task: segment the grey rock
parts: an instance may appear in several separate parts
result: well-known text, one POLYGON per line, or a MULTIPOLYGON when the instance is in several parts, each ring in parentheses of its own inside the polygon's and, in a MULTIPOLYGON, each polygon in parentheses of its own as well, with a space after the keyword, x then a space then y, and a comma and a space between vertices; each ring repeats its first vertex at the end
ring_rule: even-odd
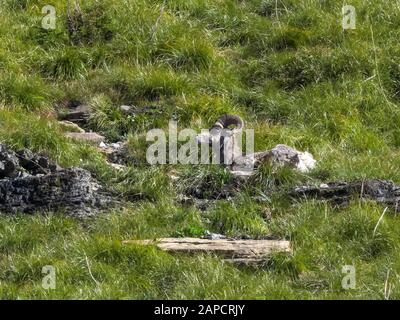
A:
POLYGON ((38 164, 41 168, 46 169, 48 169, 50 164, 49 163, 49 159, 45 157, 42 156, 38 158, 38 164))
POLYGON ((211 232, 207 230, 206 229, 205 234, 202 238, 204 239, 215 240, 227 239, 228 238, 224 235, 215 233, 211 233, 211 232))
POLYGON ((316 162, 311 154, 307 152, 301 152, 295 149, 285 145, 279 144, 269 152, 271 152, 271 159, 275 164, 280 165, 288 165, 296 169, 301 172, 307 172, 315 167, 316 162))
POLYGON ((31 170, 37 167, 37 166, 34 160, 34 155, 30 150, 26 149, 23 149, 16 152, 16 153, 19 159, 20 165, 24 168, 28 170, 31 170))
POLYGON ((123 113, 127 114, 130 114, 132 112, 132 108, 131 106, 123 105, 121 107, 120 105, 120 109, 123 113))
POLYGON ((61 168, 55 163, 48 158, 44 156, 35 154, 27 149, 23 149, 16 152, 16 156, 18 157, 19 161, 19 166, 27 171, 33 175, 41 174, 45 174, 56 171, 61 168))
POLYGON ((15 175, 18 167, 19 165, 19 161, 15 153, 3 145, 0 145, 0 178, 11 177, 15 175))
POLYGON ((370 179, 370 180, 346 182, 331 182, 317 186, 300 186, 291 191, 290 194, 293 198, 313 198, 321 200, 327 200, 336 206, 346 206, 354 197, 371 199, 386 206, 392 207, 395 211, 400 212, 400 186, 395 184, 391 181, 375 179, 370 179))
POLYGON ((17 166, 13 161, 9 160, 2 160, 4 161, 0 161, 0 178, 9 177, 10 177, 14 176, 16 172, 17 166))
POLYGON ((104 142, 99 145, 99 151, 106 155, 108 161, 113 164, 120 165, 129 165, 135 163, 135 160, 131 158, 128 151, 128 147, 126 142, 120 141, 122 142, 112 143, 104 143, 104 142))
POLYGON ((64 169, 57 172, 45 175, 28 176, 12 179, 6 179, 0 180, 0 212, 15 214, 19 212, 24 213, 31 213, 47 211, 64 210, 66 214, 73 216, 82 217, 92 216, 98 212, 97 209, 103 206, 109 202, 109 198, 102 194, 100 185, 93 179, 88 171, 76 167, 71 169, 64 169))
POLYGON ((91 111, 91 107, 87 105, 82 104, 77 106, 75 105, 68 106, 68 108, 63 110, 58 115, 58 119, 64 121, 69 121, 73 123, 82 124, 86 124, 90 116, 91 111))
POLYGON ((51 172, 53 173, 61 170, 63 169, 57 164, 55 163, 50 163, 49 166, 50 173, 51 172))
POLYGON ((88 105, 80 105, 70 111, 67 115, 67 119, 74 120, 82 119, 86 118, 90 115, 91 111, 91 107, 88 105))
POLYGON ((87 132, 83 133, 75 132, 68 132, 64 135, 66 136, 73 139, 81 141, 88 142, 96 144, 100 143, 105 141, 105 137, 97 133, 93 132, 87 132))
POLYGON ((48 210, 64 210, 66 214, 74 216, 83 217, 91 216, 97 213, 106 204, 111 204, 111 198, 104 193, 101 187, 88 171, 79 168, 63 169, 46 157, 42 155, 35 154, 29 150, 25 149, 15 152, 0 143, 0 213, 14 214, 18 212, 27 213, 42 212, 48 210))
POLYGON ((57 122, 59 123, 59 124, 65 131, 70 132, 74 132, 85 133, 85 130, 83 129, 77 124, 73 122, 65 120, 57 122))
POLYGON ((277 167, 288 166, 300 172, 306 173, 315 168, 316 164, 316 161, 310 153, 306 152, 302 152, 283 144, 279 144, 272 149, 264 152, 258 152, 237 158, 231 169, 232 174, 236 176, 243 176, 241 177, 251 176, 260 165, 265 162, 268 162, 272 165, 277 167))

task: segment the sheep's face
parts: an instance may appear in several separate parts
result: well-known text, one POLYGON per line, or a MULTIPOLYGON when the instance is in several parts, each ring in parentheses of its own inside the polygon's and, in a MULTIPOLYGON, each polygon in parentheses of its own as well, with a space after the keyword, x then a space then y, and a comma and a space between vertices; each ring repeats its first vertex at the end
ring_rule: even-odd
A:
POLYGON ((195 139, 198 144, 207 144, 209 143, 211 139, 211 135, 209 131, 205 131, 197 135, 195 139))
POLYGON ((232 164, 235 158, 241 156, 241 148, 236 145, 240 145, 240 139, 235 139, 236 134, 240 133, 240 130, 224 129, 214 128, 210 130, 205 130, 201 133, 196 136, 196 140, 197 144, 203 145, 207 145, 212 148, 213 152, 218 153, 221 161, 226 164, 232 164))
POLYGON ((220 139, 222 134, 222 130, 214 129, 210 130, 204 130, 199 134, 196 137, 196 142, 199 144, 207 144, 211 145, 214 143, 216 143, 221 140, 220 139))

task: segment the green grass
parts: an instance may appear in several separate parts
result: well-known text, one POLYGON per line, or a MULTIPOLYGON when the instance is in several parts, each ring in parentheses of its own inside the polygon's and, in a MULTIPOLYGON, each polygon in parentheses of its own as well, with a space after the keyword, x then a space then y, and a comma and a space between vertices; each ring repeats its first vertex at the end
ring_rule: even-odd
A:
POLYGON ((399 299, 400 255, 400 220, 390 209, 373 232, 384 208, 374 203, 354 199, 349 207, 336 209, 324 202, 310 201, 291 202, 282 192, 297 184, 382 177, 400 184, 400 99, 399 34, 400 8, 396 1, 352 0, 357 12, 357 29, 341 30, 341 1, 247 0, 194 0, 80 1, 80 10, 68 14, 66 1, 52 1, 57 11, 56 30, 41 29, 41 7, 48 4, 45 0, 0 0, 0 140, 16 148, 27 147, 47 154, 64 166, 80 166, 88 169, 106 186, 127 201, 121 207, 84 221, 49 212, 28 216, 0 216, 0 298, 158 299, 383 299, 386 277, 393 288, 390 298, 399 299), (167 128, 169 119, 177 120, 180 128, 206 128, 224 112, 243 115, 247 127, 255 129, 256 152, 282 143, 311 152, 319 162, 318 168, 306 175, 264 166, 233 200, 220 199, 203 211, 177 200, 179 193, 201 186, 210 196, 231 178, 223 169, 207 166, 170 166, 150 167, 145 164, 146 131, 153 128, 167 128), (282 238, 292 241, 294 253, 273 255, 258 269, 233 266, 209 255, 171 255, 151 247, 121 246, 121 240, 177 236, 199 236, 206 230, 237 236, 282 238), (106 165, 102 156, 92 147, 66 139, 54 116, 54 106, 71 98, 92 105, 93 111, 89 126, 114 141, 128 138, 131 156, 137 161, 126 172, 117 172, 106 165), (122 105, 157 106, 157 113, 125 117, 118 108, 122 105), (55 290, 43 290, 41 269, 46 265, 56 266, 57 286, 55 290), (343 265, 356 266, 356 290, 344 290, 341 286, 343 265), (172 175, 181 177, 178 182, 171 179, 172 175))

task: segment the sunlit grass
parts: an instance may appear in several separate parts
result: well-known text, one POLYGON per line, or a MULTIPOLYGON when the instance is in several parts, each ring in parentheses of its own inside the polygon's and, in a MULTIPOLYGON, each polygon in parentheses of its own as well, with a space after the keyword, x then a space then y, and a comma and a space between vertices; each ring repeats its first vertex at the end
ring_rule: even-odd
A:
POLYGON ((291 201, 283 192, 297 184, 369 178, 389 179, 400 184, 400 126, 399 103, 400 77, 398 39, 400 9, 396 1, 351 1, 357 11, 357 29, 343 31, 340 25, 342 1, 246 0, 195 0, 79 1, 81 8, 72 15, 67 13, 67 1, 53 0, 57 13, 56 30, 41 29, 41 7, 49 3, 43 0, 0 0, 0 140, 15 149, 26 147, 38 152, 44 152, 64 166, 81 166, 90 170, 94 176, 123 201, 122 205, 92 219, 82 221, 49 212, 31 216, 0 216, 0 297, 4 299, 30 298, 203 299, 250 299, 383 298, 386 277, 392 286, 391 298, 400 298, 398 280, 400 273, 400 223, 396 214, 389 209, 376 229, 384 208, 380 205, 355 198, 348 207, 337 209, 322 201, 291 201), (180 127, 207 128, 223 113, 237 113, 245 119, 247 128, 255 128, 255 151, 263 151, 280 143, 311 152, 319 162, 317 168, 307 175, 265 166, 234 198, 217 200, 204 211, 177 200, 181 194, 201 186, 209 196, 230 180, 230 175, 222 168, 169 166, 151 167, 145 164, 146 131, 153 128, 167 128, 169 119, 177 120, 180 127), (173 255, 148 247, 122 246, 121 240, 177 236, 199 236, 206 230, 238 237, 279 238, 292 241, 293 254, 273 255, 258 269, 237 267, 207 255, 173 255), (94 110, 88 126, 113 141, 129 139, 130 153, 136 161, 126 170, 119 172, 106 165, 104 157, 93 147, 66 139, 54 116, 54 109, 59 103, 72 99, 90 105, 94 110), (43 290, 41 267, 52 264, 57 270, 57 290, 43 290), (355 265, 357 272, 357 288, 345 291, 341 286, 343 265, 355 265), (150 108, 156 112, 126 116, 119 108, 122 104, 150 108), (170 176, 178 176, 181 180, 173 182, 170 176))

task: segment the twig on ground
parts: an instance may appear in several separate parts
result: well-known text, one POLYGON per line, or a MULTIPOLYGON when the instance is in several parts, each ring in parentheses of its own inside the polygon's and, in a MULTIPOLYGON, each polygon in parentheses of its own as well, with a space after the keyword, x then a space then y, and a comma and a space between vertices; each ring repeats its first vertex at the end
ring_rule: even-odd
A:
POLYGON ((389 208, 387 207, 386 207, 383 212, 379 219, 378 220, 378 221, 373 231, 373 236, 374 238, 377 229, 387 210, 389 208))
POLYGON ((86 263, 88 270, 89 274, 92 279, 96 284, 98 286, 100 286, 100 284, 94 277, 91 271, 91 268, 89 260, 85 252, 85 257, 86 263))

